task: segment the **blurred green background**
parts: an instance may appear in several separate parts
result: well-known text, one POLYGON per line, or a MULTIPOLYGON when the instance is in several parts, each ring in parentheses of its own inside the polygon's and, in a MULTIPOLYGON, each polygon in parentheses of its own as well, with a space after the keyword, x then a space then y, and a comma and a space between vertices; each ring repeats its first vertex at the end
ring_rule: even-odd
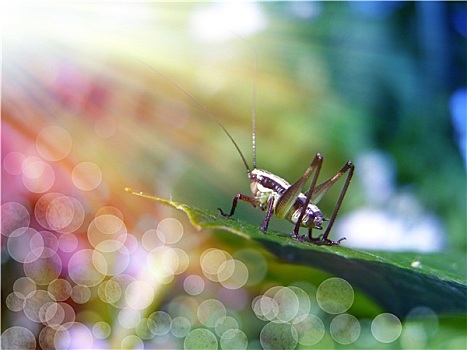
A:
MULTIPOLYGON (((59 192, 79 199, 85 208, 87 225, 98 209, 109 205, 122 211, 127 229, 138 239, 157 221, 177 214, 123 192, 126 187, 207 209, 228 208, 235 193, 249 194, 248 180, 238 154, 224 133, 192 100, 156 71, 174 80, 216 115, 238 143, 248 162, 251 158, 251 114, 255 106, 257 129, 257 165, 293 182, 300 176, 318 151, 325 159, 320 179, 331 177, 349 158, 356 164, 356 172, 331 238, 347 237, 346 246, 383 250, 431 252, 440 251, 466 252, 466 116, 467 84, 466 69, 467 5, 461 2, 339 2, 151 3, 103 3, 10 4, 4 6, 2 56, 2 203, 19 202, 32 212, 39 198, 46 192, 59 192), (70 156, 51 163, 55 175, 51 185, 32 190, 14 169, 18 160, 36 155, 37 135, 45 127, 56 125, 66 129, 73 142, 70 156), (79 162, 91 161, 101 170, 102 180, 94 190, 83 190, 70 183, 70 173, 79 162)), ((23 275, 20 265, 8 257, 5 234, 2 238, 2 331, 16 322, 3 303, 17 277, 23 275)), ((285 284, 302 273, 268 258, 270 269, 264 284, 255 286, 257 294, 274 280, 285 284)), ((198 256, 202 247, 221 246, 227 250, 247 244, 241 241, 227 242, 216 234, 189 253, 198 256)), ((241 202, 236 217, 259 225, 264 214, 241 202)), ((337 185, 318 205, 329 218, 341 186, 337 185)), ((365 299, 353 315, 373 315, 380 311, 365 299)), ((290 223, 272 220, 271 229, 287 232, 292 229, 290 223)), ((158 298, 167 302, 177 294, 177 287, 166 288, 158 298)), ((314 270, 310 280, 317 284, 327 276, 314 270)), ((60 140, 47 140, 48 147, 61 149, 60 140)), ((78 240, 86 247, 86 236, 78 240)))

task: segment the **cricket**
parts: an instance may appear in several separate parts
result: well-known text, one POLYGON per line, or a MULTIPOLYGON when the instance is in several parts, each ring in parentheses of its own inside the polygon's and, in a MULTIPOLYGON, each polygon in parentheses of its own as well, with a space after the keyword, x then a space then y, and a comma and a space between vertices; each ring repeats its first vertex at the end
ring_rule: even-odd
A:
MULTIPOLYGON (((237 143, 229 132, 217 117, 200 101, 184 88, 172 79, 148 64, 141 62, 146 66, 157 73, 181 91, 199 107, 216 123, 217 123, 230 140, 237 151, 245 168, 250 184, 251 196, 239 193, 234 196, 230 210, 226 213, 218 207, 219 214, 225 217, 233 217, 239 200, 249 203, 254 207, 258 207, 266 213, 264 220, 260 225, 262 232, 266 235, 272 214, 279 219, 285 219, 295 225, 290 236, 301 242, 306 239, 305 235, 300 235, 299 231, 301 227, 308 229, 308 240, 313 244, 330 246, 339 245, 346 237, 334 241, 328 238, 353 176, 355 167, 351 161, 347 161, 344 165, 336 174, 326 181, 317 185, 317 181, 323 164, 323 157, 320 153, 316 154, 302 176, 295 182, 291 184, 282 178, 270 172, 256 167, 256 82, 253 91, 252 116, 252 167, 250 167, 237 143), (333 185, 345 174, 347 175, 330 219, 326 218, 318 207, 317 204, 333 185), (312 229, 323 230, 323 222, 328 222, 324 233, 314 238, 312 234, 312 229), (302 193, 303 187, 312 175, 311 182, 307 191, 302 193)), ((255 62, 255 74, 256 72, 256 60, 255 62)))

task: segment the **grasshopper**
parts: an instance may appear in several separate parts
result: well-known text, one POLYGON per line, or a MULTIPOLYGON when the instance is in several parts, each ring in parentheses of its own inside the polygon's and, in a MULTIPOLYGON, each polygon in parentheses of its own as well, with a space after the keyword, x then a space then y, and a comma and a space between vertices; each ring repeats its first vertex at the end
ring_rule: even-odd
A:
POLYGON ((318 178, 323 162, 323 155, 317 153, 303 175, 292 185, 282 178, 265 170, 256 168, 256 140, 255 89, 253 93, 252 127, 253 169, 250 168, 240 148, 232 136, 216 116, 203 104, 184 88, 172 79, 156 69, 142 62, 167 80, 180 90, 204 111, 213 121, 217 123, 228 137, 236 149, 245 167, 250 182, 251 196, 239 193, 234 196, 230 212, 225 212, 218 207, 219 214, 225 217, 233 216, 239 200, 250 203, 254 207, 258 207, 267 213, 260 226, 263 233, 267 233, 270 220, 273 214, 279 219, 286 219, 295 225, 291 236, 299 241, 304 241, 306 237, 299 234, 300 227, 308 228, 308 240, 317 245, 339 245, 345 237, 335 241, 328 239, 329 235, 352 178, 355 167, 351 161, 346 162, 336 174, 326 181, 317 185, 318 178), (330 219, 326 219, 316 204, 326 193, 344 174, 348 174, 345 181, 330 219), (329 220, 325 233, 316 237, 312 236, 312 229, 322 230, 322 223, 329 220), (307 181, 313 175, 309 189, 305 193, 301 192, 307 181))

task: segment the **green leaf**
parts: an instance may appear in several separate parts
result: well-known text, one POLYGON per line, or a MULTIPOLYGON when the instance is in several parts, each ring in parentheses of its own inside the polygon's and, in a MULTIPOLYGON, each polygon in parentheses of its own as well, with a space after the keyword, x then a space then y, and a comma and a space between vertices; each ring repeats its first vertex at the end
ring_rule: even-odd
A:
POLYGON ((444 254, 429 254, 364 251, 352 249, 342 246, 317 246, 308 242, 299 242, 286 234, 273 231, 263 234, 258 226, 230 218, 226 218, 215 213, 168 200, 157 198, 127 189, 131 193, 173 207, 186 213, 192 225, 199 231, 203 229, 218 229, 228 231, 244 238, 258 242, 277 257, 290 263, 304 265, 320 269, 345 279, 378 303, 389 312, 402 317, 416 306, 427 306, 439 314, 467 314, 467 292, 465 254, 460 253, 444 254))

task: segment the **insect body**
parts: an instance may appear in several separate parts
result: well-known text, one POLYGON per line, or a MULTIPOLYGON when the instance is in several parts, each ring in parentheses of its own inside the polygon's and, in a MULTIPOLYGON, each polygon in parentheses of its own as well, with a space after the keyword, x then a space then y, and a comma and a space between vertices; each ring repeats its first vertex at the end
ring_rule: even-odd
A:
POLYGON ((338 245, 345 237, 333 242, 328 236, 353 175, 354 165, 349 161, 332 178, 317 186, 316 184, 323 160, 322 155, 318 153, 302 177, 291 185, 283 179, 267 171, 255 168, 251 172, 247 166, 247 171, 250 181, 250 188, 253 196, 238 194, 234 197, 230 212, 226 213, 219 209, 221 215, 230 217, 234 214, 238 200, 245 201, 266 211, 266 216, 261 225, 263 233, 267 232, 270 219, 273 213, 279 219, 286 219, 295 225, 291 236, 301 241, 305 238, 299 235, 300 226, 308 229, 308 237, 311 242, 320 245, 338 245), (329 220, 323 216, 321 211, 316 204, 338 179, 347 172, 347 177, 332 216, 329 220), (322 225, 324 221, 329 221, 325 233, 317 238, 312 238, 312 228, 322 230, 322 225), (305 194, 300 192, 308 179, 314 173, 309 190, 305 194))
MULTIPOLYGON (((235 140, 215 115, 209 109, 182 87, 170 78, 152 67, 149 67, 173 84, 207 113, 210 118, 219 125, 231 141, 239 154, 247 172, 249 179, 252 196, 237 194, 233 199, 230 212, 226 213, 219 208, 219 213, 223 216, 230 217, 234 215, 238 200, 247 202, 267 212, 265 218, 260 226, 264 234, 267 232, 270 219, 273 214, 279 219, 286 219, 295 225, 291 236, 302 242, 305 237, 299 235, 299 228, 303 227, 308 229, 308 239, 318 245, 338 245, 345 237, 333 242, 328 237, 353 175, 354 165, 349 161, 332 177, 317 186, 317 181, 323 162, 322 154, 317 153, 303 175, 295 183, 290 184, 285 180, 267 171, 256 168, 256 151, 255 112, 253 107, 252 120, 253 169, 251 170, 235 140), (330 219, 325 218, 316 204, 343 174, 348 174, 330 219), (330 221, 324 233, 316 238, 312 237, 312 229, 322 230, 322 224, 326 221, 330 221), (308 191, 301 193, 302 189, 312 174, 313 176, 308 191)), ((253 93, 253 103, 256 97, 253 93)))

